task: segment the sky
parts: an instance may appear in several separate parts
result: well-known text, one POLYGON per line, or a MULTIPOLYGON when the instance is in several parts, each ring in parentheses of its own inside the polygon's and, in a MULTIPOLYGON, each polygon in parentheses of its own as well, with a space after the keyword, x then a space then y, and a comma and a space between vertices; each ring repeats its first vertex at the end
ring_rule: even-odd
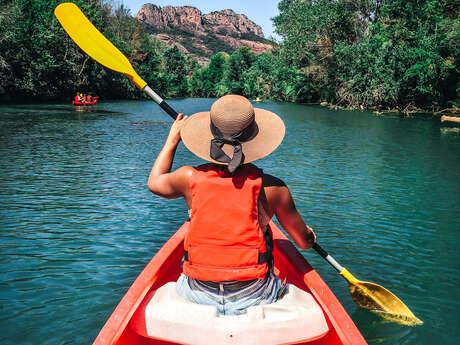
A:
POLYGON ((122 3, 131 10, 131 14, 135 16, 143 4, 147 3, 151 3, 162 7, 170 5, 171 6, 192 6, 197 8, 204 14, 225 9, 231 9, 238 13, 244 14, 251 20, 262 27, 263 32, 266 38, 269 38, 270 36, 277 37, 274 33, 274 27, 271 18, 278 14, 278 4, 279 0, 194 0, 119 0, 114 3, 122 3))

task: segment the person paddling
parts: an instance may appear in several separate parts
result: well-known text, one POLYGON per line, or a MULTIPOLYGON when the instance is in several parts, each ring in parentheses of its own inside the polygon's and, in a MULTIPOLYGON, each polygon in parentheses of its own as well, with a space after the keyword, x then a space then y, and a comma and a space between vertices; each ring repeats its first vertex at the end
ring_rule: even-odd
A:
POLYGON ((285 286, 273 271, 273 243, 269 222, 275 214, 281 225, 300 248, 308 249, 315 243, 316 237, 312 229, 306 225, 296 208, 289 189, 279 178, 267 174, 251 163, 270 154, 280 145, 285 133, 284 123, 275 113, 259 108, 254 108, 246 98, 238 95, 227 95, 215 101, 209 112, 201 112, 188 117, 180 114, 172 125, 164 146, 155 160, 148 181, 148 187, 154 194, 167 198, 184 197, 189 209, 189 231, 184 242, 185 250, 183 272, 177 282, 176 288, 179 295, 188 300, 196 303, 216 306, 220 315, 236 315, 245 313, 247 308, 254 305, 273 303, 281 296, 285 286), (177 146, 181 140, 191 152, 210 163, 195 167, 184 165, 171 173, 171 167, 177 146))

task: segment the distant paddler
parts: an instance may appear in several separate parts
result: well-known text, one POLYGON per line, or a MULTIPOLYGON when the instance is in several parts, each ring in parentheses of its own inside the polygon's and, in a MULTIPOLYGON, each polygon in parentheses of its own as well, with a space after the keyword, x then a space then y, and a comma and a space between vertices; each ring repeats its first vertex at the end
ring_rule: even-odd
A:
POLYGON ((258 96, 255 101, 255 102, 259 103, 260 102, 260 98, 258 96))

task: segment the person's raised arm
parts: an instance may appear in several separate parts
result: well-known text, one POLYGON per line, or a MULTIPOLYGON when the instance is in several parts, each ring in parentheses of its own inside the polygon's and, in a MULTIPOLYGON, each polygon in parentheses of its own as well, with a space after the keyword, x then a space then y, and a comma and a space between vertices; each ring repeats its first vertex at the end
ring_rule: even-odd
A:
POLYGON ((284 182, 277 178, 270 175, 265 175, 264 178, 267 187, 267 201, 273 209, 274 213, 281 225, 300 248, 305 249, 311 248, 316 241, 316 236, 311 228, 307 226, 296 208, 295 204, 289 189, 284 182))
POLYGON ((176 198, 184 195, 184 192, 188 185, 188 177, 190 176, 192 168, 188 166, 182 167, 171 173, 171 169, 177 146, 180 141, 180 131, 187 118, 182 114, 180 113, 172 125, 168 136, 162 149, 158 155, 154 163, 148 179, 148 187, 151 192, 157 195, 167 198, 176 198))

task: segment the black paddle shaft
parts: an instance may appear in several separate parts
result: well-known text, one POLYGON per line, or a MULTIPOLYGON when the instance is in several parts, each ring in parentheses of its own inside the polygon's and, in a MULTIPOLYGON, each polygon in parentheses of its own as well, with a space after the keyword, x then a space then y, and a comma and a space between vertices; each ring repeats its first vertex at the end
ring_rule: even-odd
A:
POLYGON ((151 98, 169 115, 175 120, 177 118, 178 114, 173 108, 169 106, 169 104, 165 101, 147 85, 146 85, 143 90, 144 94, 145 93, 151 98))
POLYGON ((325 258, 329 255, 327 251, 322 248, 319 244, 315 243, 312 247, 318 254, 324 258, 325 258))
POLYGON ((326 251, 318 244, 316 243, 311 247, 322 257, 335 269, 340 273, 345 269, 326 251))
POLYGON ((170 105, 163 100, 159 105, 163 110, 175 120, 177 118, 178 114, 173 108, 169 106, 170 105))

